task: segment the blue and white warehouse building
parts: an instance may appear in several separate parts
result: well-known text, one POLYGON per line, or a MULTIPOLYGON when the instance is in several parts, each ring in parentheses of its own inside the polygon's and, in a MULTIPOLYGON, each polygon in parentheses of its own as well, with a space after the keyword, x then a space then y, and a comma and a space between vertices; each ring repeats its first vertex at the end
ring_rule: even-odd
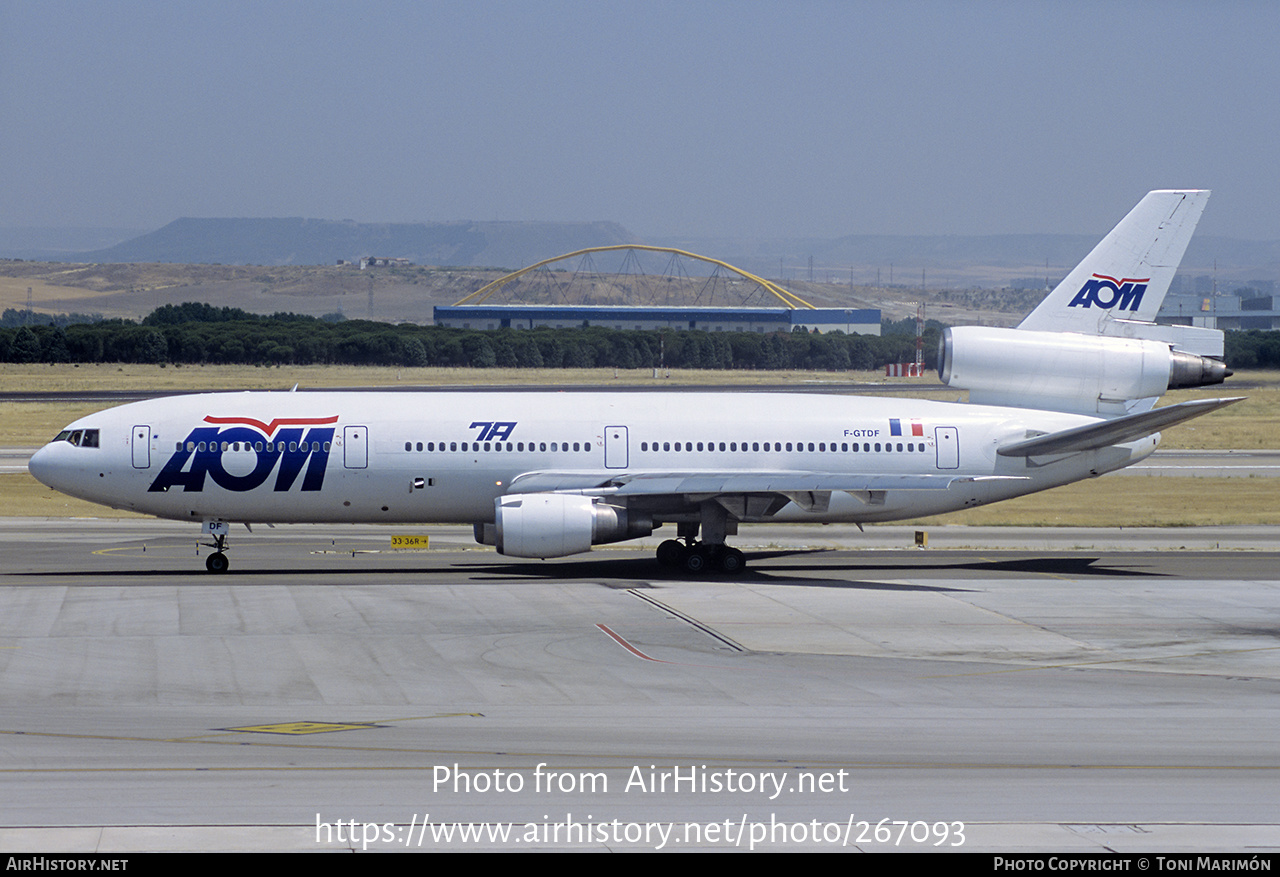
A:
POLYGON ((483 330, 504 328, 527 329, 542 327, 559 328, 594 326, 623 330, 698 330, 714 332, 790 332, 799 327, 824 333, 838 331, 848 334, 880 335, 880 309, 823 309, 656 307, 527 306, 482 306, 434 307, 435 325, 483 330))

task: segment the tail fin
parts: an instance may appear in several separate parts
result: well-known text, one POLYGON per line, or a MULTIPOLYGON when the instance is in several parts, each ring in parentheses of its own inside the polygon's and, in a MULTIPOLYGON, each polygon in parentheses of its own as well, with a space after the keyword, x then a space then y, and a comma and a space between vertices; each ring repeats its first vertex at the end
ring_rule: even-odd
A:
POLYGON ((1150 192, 1038 306, 1018 325, 1020 329, 1102 335, 1109 334, 1106 324, 1115 319, 1153 322, 1209 197, 1210 190, 1159 190, 1150 192))

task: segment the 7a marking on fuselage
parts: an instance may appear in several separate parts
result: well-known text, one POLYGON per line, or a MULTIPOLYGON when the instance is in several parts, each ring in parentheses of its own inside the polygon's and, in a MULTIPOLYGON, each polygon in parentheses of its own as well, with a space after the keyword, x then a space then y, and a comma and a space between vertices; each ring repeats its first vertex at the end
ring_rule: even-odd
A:
POLYGON ((479 429, 480 431, 476 438, 477 441, 504 441, 508 439, 518 422, 475 421, 470 424, 469 429, 479 429))

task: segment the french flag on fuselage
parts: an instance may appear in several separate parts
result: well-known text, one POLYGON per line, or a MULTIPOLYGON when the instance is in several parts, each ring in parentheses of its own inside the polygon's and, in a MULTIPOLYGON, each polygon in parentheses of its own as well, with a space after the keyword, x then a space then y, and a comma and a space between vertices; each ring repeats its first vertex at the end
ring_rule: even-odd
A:
MULTIPOLYGON (((917 420, 909 420, 910 436, 923 436, 924 434, 922 421, 917 420)), ((900 436, 904 435, 902 428, 902 421, 899 419, 892 418, 889 420, 891 436, 900 436)))

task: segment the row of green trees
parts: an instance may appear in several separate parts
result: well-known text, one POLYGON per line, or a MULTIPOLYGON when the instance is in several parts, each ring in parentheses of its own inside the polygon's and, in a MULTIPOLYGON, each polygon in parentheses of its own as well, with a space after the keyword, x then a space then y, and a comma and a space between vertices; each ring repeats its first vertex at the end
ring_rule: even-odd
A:
POLYGON ((90 314, 76 313, 55 315, 13 308, 6 308, 0 315, 0 327, 11 328, 33 325, 59 325, 64 326, 75 323, 85 323, 101 321, 104 317, 100 314, 90 314))
MULTIPOLYGON (((773 333, 617 330, 600 327, 485 331, 279 314, 259 317, 236 309, 190 304, 159 308, 140 323, 122 320, 0 328, 0 361, 19 363, 63 362, 212 363, 270 365, 313 364, 546 368, 574 367, 840 370, 881 368, 886 363, 911 361, 915 354, 914 321, 886 325, 884 336, 804 333, 773 333)), ((1226 361, 1232 368, 1280 368, 1280 331, 1227 332, 1226 361)), ((941 325, 930 321, 924 336, 925 359, 931 365, 941 325)))
MULTIPOLYGON (((599 327, 485 331, 352 320, 337 321, 287 314, 260 317, 233 309, 196 305, 162 307, 141 322, 107 320, 89 324, 28 326, 0 330, 0 361, 23 363, 51 362, 220 363, 277 365, 321 363, 409 366, 516 367, 582 367, 732 369, 867 369, 914 358, 914 337, 795 333, 726 333, 618 330, 599 327)), ((936 329, 925 339, 929 352, 937 347, 936 329)))
POLYGON ((1225 360, 1229 366, 1235 369, 1249 369, 1254 368, 1273 369, 1280 368, 1280 331, 1248 330, 1227 332, 1225 336, 1225 360))

